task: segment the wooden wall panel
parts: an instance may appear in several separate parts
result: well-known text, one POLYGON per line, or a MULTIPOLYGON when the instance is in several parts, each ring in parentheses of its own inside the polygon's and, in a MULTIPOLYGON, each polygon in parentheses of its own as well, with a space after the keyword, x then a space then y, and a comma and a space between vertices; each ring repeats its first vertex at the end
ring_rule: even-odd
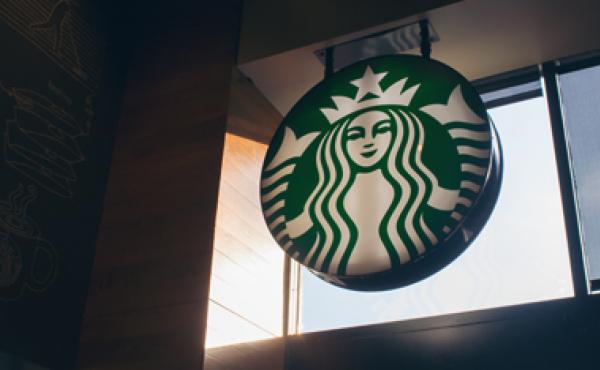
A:
MULTIPOLYGON (((284 254, 271 236, 263 219, 259 199, 259 185, 262 162, 267 146, 254 140, 227 133, 226 137, 219 195, 211 281, 209 317, 207 339, 207 347, 221 346, 247 341, 277 337, 282 335, 283 319, 284 254)), ((262 131, 269 130, 267 125, 262 131)), ((263 122, 258 121, 257 128, 263 122)))
MULTIPOLYGON (((259 91, 238 69, 234 68, 231 84, 230 101, 220 187, 212 269, 207 340, 207 348, 245 341, 252 341, 280 336, 282 332, 283 316, 283 275, 284 259, 283 254, 270 235, 262 218, 259 201, 259 180, 262 163, 268 142, 282 119, 281 115, 259 91)), ((258 356, 254 361, 265 362, 258 356)))
POLYGON ((230 133, 262 143, 269 144, 272 136, 282 120, 282 116, 257 88, 252 81, 247 77, 237 68, 235 67, 232 80, 229 114, 227 128, 230 133))
POLYGON ((81 340, 80 365, 81 369, 202 369, 202 364, 215 215, 231 73, 235 60, 240 3, 232 0, 210 7, 202 4, 177 6, 194 2, 177 1, 146 11, 153 4, 136 2, 143 14, 130 14, 132 23, 146 22, 143 28, 124 28, 133 33, 127 82, 109 181, 81 340))

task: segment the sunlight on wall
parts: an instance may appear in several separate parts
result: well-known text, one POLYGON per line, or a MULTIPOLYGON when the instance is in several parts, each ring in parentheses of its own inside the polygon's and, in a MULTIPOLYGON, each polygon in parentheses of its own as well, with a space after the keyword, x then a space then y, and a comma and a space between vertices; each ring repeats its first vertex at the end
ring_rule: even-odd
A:
POLYGON ((281 336, 283 315, 283 275, 284 255, 271 236, 265 224, 260 207, 258 194, 261 165, 267 146, 263 144, 227 133, 225 144, 217 213, 211 280, 206 347, 215 347, 281 336))

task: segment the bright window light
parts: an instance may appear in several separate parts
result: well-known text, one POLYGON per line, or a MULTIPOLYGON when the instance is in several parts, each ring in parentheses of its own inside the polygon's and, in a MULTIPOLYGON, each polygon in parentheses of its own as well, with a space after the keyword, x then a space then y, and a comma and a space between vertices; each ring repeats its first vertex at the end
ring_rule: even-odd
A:
POLYGON ((303 268, 302 275, 300 333, 402 320, 556 299, 574 296, 553 145, 546 101, 541 97, 491 109, 490 113, 498 130, 504 153, 504 179, 497 205, 487 225, 473 244, 455 261, 438 273, 412 286, 386 292, 370 293, 348 291, 325 283, 303 268))

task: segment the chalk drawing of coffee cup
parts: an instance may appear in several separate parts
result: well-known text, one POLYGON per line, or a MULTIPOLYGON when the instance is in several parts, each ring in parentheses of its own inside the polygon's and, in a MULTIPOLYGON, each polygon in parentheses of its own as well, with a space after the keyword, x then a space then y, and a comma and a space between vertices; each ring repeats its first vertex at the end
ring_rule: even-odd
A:
POLYGON ((37 198, 37 191, 34 186, 25 187, 21 185, 10 194, 7 201, 0 201, 0 301, 10 301, 19 299, 26 290, 34 292, 42 292, 48 289, 55 281, 58 271, 58 256, 54 247, 48 240, 41 236, 38 226, 27 214, 27 210, 32 201, 37 198))
POLYGON ((56 278, 58 265, 57 256, 55 249, 47 240, 41 239, 37 239, 33 252, 33 257, 30 265, 28 278, 25 284, 26 284, 29 289, 35 292, 42 292, 48 289, 52 284, 56 278))

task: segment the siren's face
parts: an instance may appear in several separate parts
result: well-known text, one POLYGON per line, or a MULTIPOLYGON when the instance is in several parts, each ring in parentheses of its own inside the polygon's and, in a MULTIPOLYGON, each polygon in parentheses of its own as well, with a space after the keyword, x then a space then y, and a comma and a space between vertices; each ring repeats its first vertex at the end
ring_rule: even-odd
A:
POLYGON ((383 159, 389 148, 392 140, 392 123, 390 117, 386 114, 380 111, 368 111, 357 116, 348 126, 345 133, 346 148, 350 158, 355 164, 364 169, 369 169, 377 165, 383 159))

